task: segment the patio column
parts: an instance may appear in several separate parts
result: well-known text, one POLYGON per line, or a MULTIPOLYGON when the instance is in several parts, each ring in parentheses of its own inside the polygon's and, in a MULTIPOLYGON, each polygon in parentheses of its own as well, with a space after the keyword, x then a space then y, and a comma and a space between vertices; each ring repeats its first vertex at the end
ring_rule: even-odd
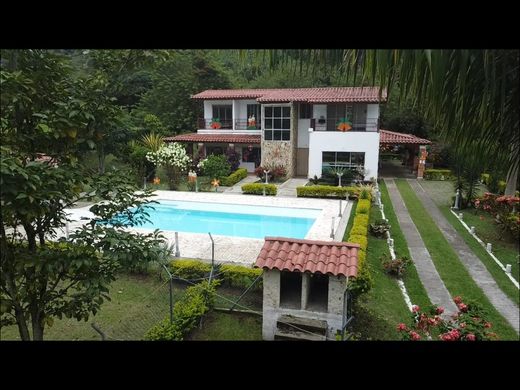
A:
POLYGON ((427 155, 426 146, 422 144, 419 148, 419 160, 417 174, 417 179, 423 179, 424 172, 427 155))

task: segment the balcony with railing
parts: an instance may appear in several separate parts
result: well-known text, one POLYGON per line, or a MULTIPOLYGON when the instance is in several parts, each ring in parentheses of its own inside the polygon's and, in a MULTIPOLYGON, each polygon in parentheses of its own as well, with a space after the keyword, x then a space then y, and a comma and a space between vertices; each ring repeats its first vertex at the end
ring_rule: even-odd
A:
POLYGON ((198 118, 198 133, 210 133, 215 132, 222 133, 259 134, 261 130, 261 122, 259 121, 252 122, 247 119, 223 120, 219 120, 203 118, 198 118))
POLYGON ((379 127, 378 124, 378 120, 368 120, 364 122, 353 122, 345 121, 344 118, 331 118, 323 119, 311 118, 310 123, 310 127, 315 131, 325 131, 358 132, 377 132, 379 127))

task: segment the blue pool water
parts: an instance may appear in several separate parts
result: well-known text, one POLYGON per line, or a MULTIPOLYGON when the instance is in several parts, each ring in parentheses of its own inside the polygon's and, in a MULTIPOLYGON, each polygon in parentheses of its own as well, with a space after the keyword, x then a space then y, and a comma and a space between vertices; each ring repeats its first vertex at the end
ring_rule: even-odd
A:
POLYGON ((150 222, 138 227, 182 232, 203 233, 212 232, 212 234, 253 238, 263 238, 267 236, 279 236, 303 239, 315 221, 321 210, 317 209, 288 208, 263 206, 241 205, 218 203, 209 203, 186 201, 172 201, 162 200, 157 204, 153 204, 154 210, 148 209, 150 222))

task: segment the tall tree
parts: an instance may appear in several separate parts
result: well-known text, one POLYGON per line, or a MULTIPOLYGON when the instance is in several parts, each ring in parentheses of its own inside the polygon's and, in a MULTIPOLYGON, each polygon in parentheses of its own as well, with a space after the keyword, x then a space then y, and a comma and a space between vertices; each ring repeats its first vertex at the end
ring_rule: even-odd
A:
POLYGON ((145 205, 151 192, 140 192, 123 177, 114 175, 100 175, 85 169, 77 164, 82 145, 93 141, 96 129, 89 126, 97 110, 103 113, 104 124, 111 127, 117 115, 109 100, 99 99, 97 107, 83 97, 97 93, 93 84, 71 77, 70 69, 60 56, 43 50, 24 50, 20 51, 2 51, 1 58, 0 84, 2 88, 0 133, 2 144, 0 166, 1 207, 0 220, 0 326, 16 323, 22 340, 43 340, 45 326, 51 326, 54 318, 63 316, 85 320, 97 311, 108 295, 108 287, 118 269, 152 259, 160 254, 159 244, 161 240, 159 233, 144 235, 125 231, 124 227, 138 225, 146 218, 145 205), (104 204, 92 206, 90 210, 98 217, 69 236, 56 240, 58 230, 66 225, 66 209, 79 200, 95 198, 105 200, 104 204), (40 158, 42 153, 52 159, 44 161, 40 158), (112 221, 110 226, 104 221, 112 221))

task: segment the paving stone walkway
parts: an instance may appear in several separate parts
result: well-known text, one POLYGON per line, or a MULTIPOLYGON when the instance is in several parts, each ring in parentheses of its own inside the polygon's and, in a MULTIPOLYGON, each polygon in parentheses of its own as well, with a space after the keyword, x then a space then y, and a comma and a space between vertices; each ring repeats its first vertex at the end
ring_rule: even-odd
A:
POLYGON ((241 186, 245 184, 256 182, 259 178, 255 175, 248 175, 248 176, 237 183, 234 186, 226 188, 223 192, 224 193, 232 193, 237 194, 237 193, 241 194, 242 192, 241 186))
POLYGON ((284 197, 297 197, 296 191, 296 187, 303 186, 308 182, 308 179, 298 178, 291 178, 280 185, 278 186, 277 191, 277 196, 284 197))
POLYGON ((438 273, 435 267, 432 259, 416 227, 411 218, 393 179, 384 178, 385 182, 387 186, 391 201, 399 223, 407 242, 410 254, 417 270, 420 280, 427 292, 428 296, 433 304, 441 306, 445 308, 444 314, 446 317, 457 312, 457 309, 448 291, 438 273))
POLYGON ((501 290, 492 276, 478 257, 471 250, 460 235, 445 217, 440 210, 417 180, 408 179, 409 183, 414 190, 424 206, 456 253, 461 261, 467 269, 473 279, 500 313, 511 325, 519 333, 519 307, 501 290))

